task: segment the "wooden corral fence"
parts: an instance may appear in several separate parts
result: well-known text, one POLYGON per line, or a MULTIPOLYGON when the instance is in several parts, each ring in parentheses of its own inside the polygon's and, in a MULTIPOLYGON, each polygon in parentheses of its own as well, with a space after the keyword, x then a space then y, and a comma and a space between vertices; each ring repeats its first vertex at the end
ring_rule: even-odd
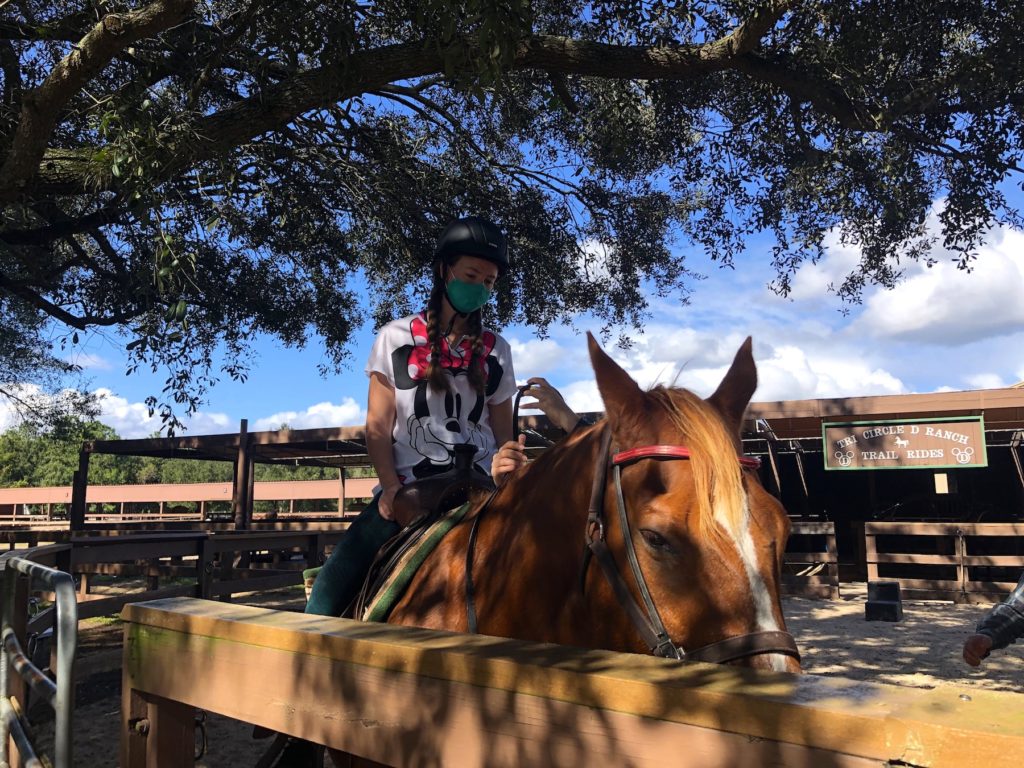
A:
POLYGON ((808 597, 839 599, 840 591, 835 529, 834 522, 809 522, 793 521, 791 525, 791 530, 784 557, 783 578, 783 593, 808 597))
MULTIPOLYGON (((208 507, 218 503, 221 507, 232 502, 232 483, 195 483, 184 484, 88 485, 86 493, 86 523, 121 521, 202 520, 208 517, 208 507), (137 511, 142 506, 153 509, 149 512, 137 511), (116 508, 111 512, 104 511, 103 506, 116 508)), ((375 478, 343 478, 336 480, 302 481, 263 481, 254 483, 254 500, 282 502, 288 506, 280 515, 295 515, 295 501, 325 501, 323 513, 336 516, 346 510, 353 500, 369 498, 377 482, 375 478)), ((68 487, 0 488, 0 523, 27 523, 40 524, 53 519, 58 511, 64 516, 71 502, 72 488, 68 487)))
POLYGON ((864 768, 888 765, 962 768, 969 765, 1017 766, 1024 749, 1024 725, 1016 694, 950 688, 920 690, 830 678, 773 673, 615 653, 344 620, 179 598, 125 607, 121 768, 191 766, 195 707, 327 745, 388 765, 485 766, 538 766, 613 765, 702 768, 766 765, 808 768, 864 768))
POLYGON ((1024 524, 1004 523, 867 523, 864 528, 868 580, 899 580, 903 595, 921 599, 949 599, 959 603, 997 601, 1013 589, 1024 564, 1024 524))
MULTIPOLYGON (((792 523, 790 537, 786 548, 783 589, 785 593, 800 596, 838 599, 840 595, 834 524, 830 522, 797 522, 792 523)), ((180 521, 165 519, 161 521, 144 521, 92 523, 87 527, 89 536, 121 536, 162 532, 227 533, 234 530, 234 523, 220 522, 180 521)), ((66 523, 52 523, 46 526, 33 525, 30 530, 0 530, 0 547, 15 549, 35 547, 41 544, 67 542, 72 538, 66 523)), ((346 520, 333 521, 316 519, 264 521, 253 521, 253 532, 303 533, 308 534, 314 530, 329 532, 341 530, 348 526, 346 520)), ((154 577, 161 575, 158 563, 148 563, 144 570, 125 567, 120 570, 121 575, 143 575, 154 577)), ((172 572, 164 568, 163 575, 170 576, 172 572)), ((94 572, 114 572, 98 570, 94 572)))
MULTIPOLYGON (((124 535, 116 537, 75 537, 66 542, 36 548, 29 553, 33 560, 74 575, 78 583, 79 619, 116 614, 123 606, 132 602, 179 596, 228 599, 234 594, 302 586, 302 569, 322 564, 329 549, 345 534, 342 528, 331 530, 297 531, 192 532, 124 535), (146 585, 126 594, 95 593, 91 588, 96 575, 145 576, 146 585)), ((29 631, 39 631, 50 625, 54 617, 44 610, 29 622, 29 631)))

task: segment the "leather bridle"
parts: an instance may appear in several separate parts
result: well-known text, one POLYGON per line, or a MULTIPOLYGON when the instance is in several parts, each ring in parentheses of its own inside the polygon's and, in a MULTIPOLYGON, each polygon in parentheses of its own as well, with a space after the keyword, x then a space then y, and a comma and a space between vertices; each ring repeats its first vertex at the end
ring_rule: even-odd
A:
MULTIPOLYGON (((785 631, 763 631, 733 636, 688 652, 669 636, 647 586, 635 552, 621 484, 621 473, 624 466, 645 459, 667 460, 690 459, 691 453, 687 447, 672 445, 649 445, 615 453, 611 453, 611 429, 605 425, 595 469, 587 523, 585 556, 581 583, 585 582, 586 569, 591 553, 597 561, 617 600, 654 655, 676 659, 723 663, 762 654, 777 653, 801 659, 794 638, 785 631), (609 466, 612 468, 618 516, 628 563, 643 604, 642 608, 626 583, 606 543, 604 504, 609 466)), ((753 468, 760 466, 760 459, 740 455, 737 459, 743 467, 753 468)))

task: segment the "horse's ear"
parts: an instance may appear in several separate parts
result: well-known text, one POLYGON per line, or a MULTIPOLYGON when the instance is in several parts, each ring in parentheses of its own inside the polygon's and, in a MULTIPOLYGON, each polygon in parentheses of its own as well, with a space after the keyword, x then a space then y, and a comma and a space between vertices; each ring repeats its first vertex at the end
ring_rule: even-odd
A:
POLYGON ((590 332, 587 332, 588 347, 599 391, 604 403, 606 415, 614 433, 620 435, 629 430, 633 430, 643 423, 642 413, 645 407, 645 395, 633 379, 608 355, 603 350, 590 332))
POLYGON ((729 423, 739 431, 745 411, 757 386, 757 374, 752 352, 752 339, 748 336, 736 354, 731 366, 716 391, 708 399, 726 418, 729 423))

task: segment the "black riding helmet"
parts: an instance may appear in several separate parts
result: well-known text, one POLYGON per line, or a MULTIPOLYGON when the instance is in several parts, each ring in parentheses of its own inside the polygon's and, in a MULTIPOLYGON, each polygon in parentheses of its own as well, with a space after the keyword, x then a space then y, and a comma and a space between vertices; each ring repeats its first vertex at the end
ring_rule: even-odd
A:
POLYGON ((497 265, 500 277, 508 272, 510 265, 507 250, 507 238, 497 225, 486 219, 476 216, 470 216, 455 220, 448 224, 438 239, 434 257, 450 265, 458 256, 467 255, 481 258, 497 265))

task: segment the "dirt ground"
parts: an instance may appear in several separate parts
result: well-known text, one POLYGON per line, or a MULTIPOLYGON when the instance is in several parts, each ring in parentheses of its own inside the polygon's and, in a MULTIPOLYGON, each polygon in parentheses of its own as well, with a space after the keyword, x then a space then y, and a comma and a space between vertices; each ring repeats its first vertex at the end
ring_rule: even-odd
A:
MULTIPOLYGON (((959 606, 948 603, 904 601, 904 619, 899 622, 865 622, 863 590, 853 589, 842 599, 833 601, 789 598, 785 601, 786 620, 803 654, 803 666, 806 673, 923 688, 954 686, 1024 693, 1024 647, 1012 647, 991 657, 979 670, 972 670, 960 660, 960 645, 989 606, 959 606)), ((118 622, 109 619, 84 621, 80 635, 80 679, 74 729, 75 764, 82 766, 116 766, 120 713, 120 649, 122 628, 118 622)), ((206 753, 196 764, 202 768, 234 768, 254 765, 269 742, 253 740, 251 726, 208 713, 205 721, 206 753)), ((302 610, 303 599, 299 590, 235 598, 240 602, 287 610, 302 610)), ((43 724, 36 731, 48 741, 49 724, 43 724)))

